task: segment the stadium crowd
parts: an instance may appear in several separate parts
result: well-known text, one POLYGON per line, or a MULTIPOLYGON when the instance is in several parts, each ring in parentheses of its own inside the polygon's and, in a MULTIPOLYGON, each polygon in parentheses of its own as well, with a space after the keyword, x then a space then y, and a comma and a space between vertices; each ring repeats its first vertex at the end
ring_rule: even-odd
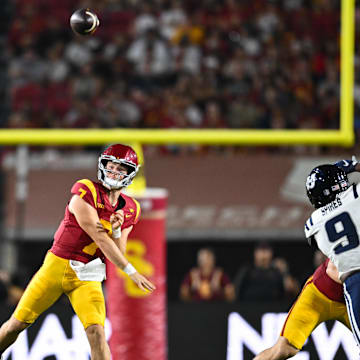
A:
POLYGON ((338 0, 250 0, 246 1, 228 0, 154 0, 150 1, 130 0, 98 0, 94 1, 52 0, 16 0, 8 40, 8 80, 11 114, 2 127, 15 128, 114 128, 314 128, 337 128, 339 116, 339 54, 340 6, 338 0), (97 13, 101 24, 94 36, 86 37, 75 36, 70 30, 69 19, 72 11, 80 7, 89 7, 97 13))
MULTIPOLYGON (((185 302, 204 302, 225 301, 230 302, 234 301, 243 302, 272 302, 287 301, 295 299, 298 295, 302 284, 290 271, 290 265, 287 259, 282 257, 274 257, 274 248, 268 242, 262 241, 254 242, 253 253, 253 261, 239 263, 233 277, 228 275, 229 265, 223 267, 218 265, 216 259, 217 255, 214 249, 207 247, 200 248, 197 253, 197 263, 190 270, 186 272, 179 288, 179 298, 185 302)), ((319 250, 314 255, 314 265, 317 267, 326 259, 319 250)), ((169 299, 173 300, 173 294, 169 292, 169 299)), ((304 283, 310 274, 307 270, 304 283)))

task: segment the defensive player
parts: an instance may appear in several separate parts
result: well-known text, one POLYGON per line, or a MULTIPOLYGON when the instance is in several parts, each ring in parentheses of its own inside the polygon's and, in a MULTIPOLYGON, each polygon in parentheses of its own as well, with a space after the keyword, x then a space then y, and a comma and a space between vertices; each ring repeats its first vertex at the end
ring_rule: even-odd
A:
MULTIPOLYGON (((301 349, 306 340, 310 335, 317 325, 324 321, 331 320, 339 320, 351 329, 347 313, 343 294, 343 290, 336 267, 331 261, 327 260, 317 268, 313 275, 306 282, 300 294, 289 312, 277 343, 272 347, 263 351, 254 358, 254 360, 278 360, 287 359, 297 354, 301 349), (304 314, 312 314, 309 316, 304 316, 304 314)), ((360 171, 360 167, 355 157, 350 160, 343 160, 336 163, 335 165, 346 173, 360 171)))
POLYGON ((265 350, 256 356, 253 360, 284 360, 296 355, 302 348, 306 340, 317 326, 322 322, 330 320, 336 320, 340 321, 350 329, 350 325, 345 304, 342 285, 338 278, 338 273, 336 268, 328 259, 316 269, 314 273, 306 282, 300 294, 290 310, 284 324, 279 338, 275 345, 265 350))
MULTIPOLYGON (((360 225, 360 191, 359 184, 350 184, 347 175, 350 171, 346 172, 337 166, 325 164, 314 168, 309 175, 306 182, 306 189, 309 200, 316 209, 305 224, 305 233, 309 242, 316 241, 318 248, 332 261, 339 271, 339 277, 343 284, 346 304, 352 329, 356 342, 360 347, 360 245, 359 237, 360 225)), ((359 166, 355 163, 354 167, 359 166)))
POLYGON ((98 183, 87 179, 77 181, 71 189, 72 197, 66 208, 64 218, 55 234, 53 245, 47 254, 41 267, 30 282, 10 319, 0 327, 0 355, 15 341, 20 332, 30 325, 63 294, 67 295, 86 332, 90 344, 92 360, 110 360, 111 356, 104 332, 105 312, 105 304, 101 284, 105 277, 105 257, 127 274, 143 291, 153 291, 156 287, 138 272, 128 261, 125 256, 127 238, 133 227, 139 221, 140 207, 136 200, 122 193, 122 189, 130 184, 138 171, 139 166, 136 154, 131 147, 118 144, 109 147, 100 155, 98 163, 98 183))

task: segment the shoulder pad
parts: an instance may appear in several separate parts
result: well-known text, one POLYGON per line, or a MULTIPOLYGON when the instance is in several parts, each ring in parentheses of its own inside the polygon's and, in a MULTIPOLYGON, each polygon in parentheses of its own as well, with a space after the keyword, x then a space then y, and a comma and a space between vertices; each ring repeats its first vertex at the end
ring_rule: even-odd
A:
POLYGON ((94 182, 88 179, 81 179, 83 180, 78 180, 73 186, 71 192, 74 194, 78 194, 80 191, 80 195, 83 199, 85 195, 87 197, 86 193, 92 194, 91 195, 91 197, 95 207, 97 207, 97 200, 98 194, 94 182))

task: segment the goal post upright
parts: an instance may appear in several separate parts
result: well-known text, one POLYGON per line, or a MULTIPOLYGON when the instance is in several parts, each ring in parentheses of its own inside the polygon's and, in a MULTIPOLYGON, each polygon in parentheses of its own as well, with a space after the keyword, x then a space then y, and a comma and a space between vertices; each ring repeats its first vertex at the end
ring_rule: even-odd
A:
POLYGON ((341 0, 341 35, 340 40, 341 44, 340 51, 341 56, 340 61, 340 132, 346 143, 345 145, 351 146, 355 142, 354 127, 354 60, 355 38, 355 0, 341 0))

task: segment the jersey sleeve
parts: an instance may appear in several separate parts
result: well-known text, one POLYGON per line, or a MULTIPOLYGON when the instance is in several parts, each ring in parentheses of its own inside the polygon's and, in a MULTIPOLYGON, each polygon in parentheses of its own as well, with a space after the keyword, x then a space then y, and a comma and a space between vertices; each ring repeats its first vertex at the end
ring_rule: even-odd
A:
POLYGON ((141 209, 140 204, 137 200, 133 199, 133 200, 135 204, 135 214, 134 218, 132 222, 132 226, 133 225, 137 224, 140 218, 141 213, 141 209))
POLYGON ((304 229, 306 238, 309 239, 317 232, 317 227, 313 220, 313 214, 305 223, 304 229))
POLYGON ((141 213, 141 208, 139 202, 133 198, 131 198, 131 200, 128 205, 128 211, 126 212, 124 222, 122 226, 122 229, 124 229, 134 225, 138 223, 141 213))
POLYGON ((78 181, 72 186, 71 193, 74 195, 78 195, 85 201, 92 206, 92 207, 97 208, 97 194, 96 189, 93 182, 87 179, 83 179, 78 181))

